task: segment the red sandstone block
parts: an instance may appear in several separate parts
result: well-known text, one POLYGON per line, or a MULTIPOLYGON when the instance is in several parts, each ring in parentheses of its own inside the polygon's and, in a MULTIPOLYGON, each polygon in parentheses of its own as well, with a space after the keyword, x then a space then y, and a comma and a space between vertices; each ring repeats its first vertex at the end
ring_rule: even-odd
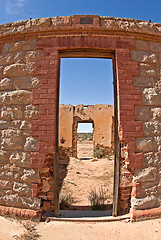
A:
POLYGON ((68 36, 66 38, 66 47, 70 48, 72 44, 71 42, 71 38, 72 37, 68 36))
POLYGON ((44 150, 47 146, 47 143, 43 141, 42 142, 40 137, 39 142, 40 140, 39 145, 39 149, 44 148, 44 150))
POLYGON ((143 134, 143 126, 137 126, 135 130, 136 131, 137 131, 143 134))
POLYGON ((9 211, 10 207, 5 207, 4 211, 5 212, 3 213, 8 215, 9 213, 9 211))
POLYGON ((26 209, 21 209, 21 217, 24 217, 26 212, 26 209))
POLYGON ((39 137, 40 132, 39 132, 38 128, 37 130, 31 130, 31 133, 33 137, 39 137))
POLYGON ((79 37, 73 37, 75 36, 71 37, 71 46, 74 47, 80 47, 81 45, 81 38, 79 37))
POLYGON ((32 210, 30 210, 29 215, 30 218, 35 218, 37 214, 36 215, 36 211, 32 210))
POLYGON ((4 206, 0 206, 0 213, 3 214, 4 214, 5 210, 5 207, 4 206))
POLYGON ((43 164, 41 162, 40 163, 38 159, 33 159, 30 161, 30 165, 32 169, 41 169, 43 164))
POLYGON ((47 92, 49 88, 50 89, 55 89, 57 81, 57 77, 50 79, 49 77, 48 80, 48 84, 40 84, 40 87, 46 89, 47 92))
MULTIPOLYGON (((13 207, 9 207, 8 211, 9 209, 8 213, 11 215, 13 215, 13 209, 14 211, 13 207)), ((6 211, 5 210, 5 212, 6 212, 6 211)))
POLYGON ((142 163, 130 163, 129 166, 129 168, 140 169, 142 168, 142 163))
POLYGON ((129 132, 128 131, 127 136, 131 137, 129 136, 134 137, 142 137, 143 133, 141 132, 133 131, 135 132, 129 132))
MULTIPOLYGON (((48 109, 52 109, 50 108, 55 109, 56 112, 56 106, 53 106, 53 104, 41 104, 40 103, 39 108, 48 109)), ((55 97, 54 99, 56 100, 55 97)))
POLYGON ((52 40, 51 42, 51 37, 42 37, 40 38, 39 38, 37 43, 37 47, 42 47, 51 46, 52 40))
POLYGON ((51 115, 47 116, 49 115, 47 115, 45 120, 42 114, 40 120, 39 118, 38 126, 51 126, 52 127, 54 123, 54 120, 49 118, 51 115))
POLYGON ((17 209, 15 208, 13 208, 12 213, 13 216, 16 216, 17 214, 17 209))
POLYGON ((134 120, 134 116, 130 116, 122 115, 124 116, 120 115, 120 121, 126 121, 124 120, 129 121, 133 121, 134 120))
POLYGON ((133 85, 129 84, 124 84, 124 86, 121 82, 120 77, 119 75, 119 81, 118 79, 119 85, 118 83, 119 91, 120 92, 122 92, 122 90, 126 90, 125 91, 129 90, 133 90, 133 85))
POLYGON ((127 80, 125 80, 125 84, 132 85, 133 85, 133 80, 129 79, 127 80))
POLYGON ((51 141, 50 137, 48 136, 41 136, 41 138, 40 138, 42 142, 46 142, 51 141))

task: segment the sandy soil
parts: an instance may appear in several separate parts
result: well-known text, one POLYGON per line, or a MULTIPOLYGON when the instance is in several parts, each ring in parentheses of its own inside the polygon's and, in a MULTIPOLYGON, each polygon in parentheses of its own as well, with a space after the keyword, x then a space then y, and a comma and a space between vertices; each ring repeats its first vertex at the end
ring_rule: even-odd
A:
POLYGON ((104 193, 107 197, 106 203, 112 203, 113 193, 113 184, 114 162, 113 158, 97 159, 93 159, 93 142, 82 142, 78 144, 78 158, 70 158, 70 162, 68 166, 68 170, 67 175, 64 181, 61 193, 62 196, 66 195, 70 193, 74 200, 75 201, 72 205, 82 206, 86 206, 91 205, 88 198, 91 191, 96 190, 98 193, 102 187, 104 193))
POLYGON ((160 240, 161 238, 161 219, 152 220, 148 221, 134 223, 118 222, 95 223, 84 223, 62 222, 58 222, 40 223, 37 227, 38 231, 41 236, 40 240, 41 239, 46 240, 84 240, 118 240, 116 239, 123 240, 160 240))
POLYGON ((8 218, 0 217, 0 240, 4 240, 17 239, 13 236, 17 235, 19 236, 24 233, 25 229, 20 223, 19 221, 11 218, 8 218))
MULTIPOLYGON (((116 239, 123 240, 161 240, 161 219, 150 220, 146 221, 133 223, 122 221, 111 222, 97 223, 85 223, 63 222, 40 222, 36 227, 37 232, 40 237, 36 238, 37 237, 24 238, 16 238, 18 239, 25 239, 34 240, 38 239, 43 240, 99 240, 108 240, 106 239, 114 240, 118 240, 116 239)), ((15 235, 20 236, 24 231, 22 224, 16 220, 11 219, 2 217, 0 217, 0 240, 11 240, 16 239, 15 235)), ((36 224, 31 222, 31 226, 32 225, 36 224)))

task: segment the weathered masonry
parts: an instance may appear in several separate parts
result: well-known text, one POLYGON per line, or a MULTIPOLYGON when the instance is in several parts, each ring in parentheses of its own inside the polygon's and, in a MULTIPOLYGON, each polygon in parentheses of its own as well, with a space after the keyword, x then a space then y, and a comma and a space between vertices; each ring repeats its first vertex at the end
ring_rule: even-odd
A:
POLYGON ((114 131, 114 107, 111 105, 104 104, 88 105, 76 105, 76 106, 60 104, 59 107, 59 146, 61 146, 66 149, 66 150, 70 156, 77 157, 77 131, 78 123, 92 123, 93 125, 93 142, 94 148, 101 146, 106 150, 106 149, 110 150, 110 148, 112 148, 114 144, 114 137, 113 139, 114 134, 113 129, 114 131))
POLYGON ((161 217, 161 91, 161 24, 129 19, 93 16, 82 16, 78 15, 69 17, 54 17, 43 19, 35 19, 0 25, 0 128, 1 134, 0 149, 0 213, 29 217, 37 217, 43 211, 55 211, 55 215, 59 213, 58 194, 59 167, 63 165, 63 159, 58 159, 59 89, 59 72, 61 57, 86 57, 109 58, 113 60, 114 79, 115 113, 115 167, 114 202, 113 216, 120 212, 131 212, 132 220, 161 217))

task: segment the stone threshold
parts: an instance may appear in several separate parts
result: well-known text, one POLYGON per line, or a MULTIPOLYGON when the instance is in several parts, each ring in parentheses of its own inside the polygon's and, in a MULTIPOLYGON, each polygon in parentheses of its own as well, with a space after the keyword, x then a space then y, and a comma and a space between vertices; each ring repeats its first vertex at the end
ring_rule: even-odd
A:
POLYGON ((67 210, 60 210, 60 214, 62 214, 58 217, 52 216, 53 215, 43 214, 42 216, 42 220, 58 221, 75 222, 103 222, 118 221, 125 220, 130 221, 130 214, 120 215, 122 216, 113 217, 111 214, 112 212, 108 210, 109 211, 85 211, 67 210))

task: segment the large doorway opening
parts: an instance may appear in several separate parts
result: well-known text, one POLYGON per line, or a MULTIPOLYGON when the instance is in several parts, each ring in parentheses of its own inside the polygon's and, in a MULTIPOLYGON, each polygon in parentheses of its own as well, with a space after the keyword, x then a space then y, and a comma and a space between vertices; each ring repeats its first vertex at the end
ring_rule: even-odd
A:
POLYGON ((78 122, 77 135, 77 158, 81 160, 85 160, 92 159, 94 155, 93 150, 94 150, 93 145, 93 123, 84 123, 80 122, 79 124, 78 122))
POLYGON ((116 133, 115 129, 116 125, 116 106, 114 107, 113 71, 113 66, 114 62, 111 57, 95 58, 88 58, 76 57, 71 54, 67 55, 62 53, 60 55, 60 82, 59 119, 58 123, 59 127, 59 138, 58 155, 63 155, 60 149, 65 153, 65 157, 69 159, 64 169, 63 179, 60 180, 61 176, 59 168, 57 180, 60 183, 57 194, 57 214, 60 207, 61 215, 63 210, 81 210, 80 217, 83 210, 93 211, 103 210, 100 216, 112 215, 112 207, 117 209, 117 190, 115 192, 116 178, 114 182, 114 176, 116 171, 116 151, 115 147, 116 143, 116 133), (91 124, 93 129, 95 120, 96 122, 94 132, 90 130, 87 135, 80 129, 82 124, 91 124), (91 153, 91 145, 79 149, 78 139, 82 141, 92 141, 93 148, 91 153), (103 62, 104 70, 100 67, 103 62), (63 121, 66 124, 63 126, 63 121), (62 131, 63 133, 65 137, 62 136, 62 131), (83 71, 84 75, 82 76, 83 71))

